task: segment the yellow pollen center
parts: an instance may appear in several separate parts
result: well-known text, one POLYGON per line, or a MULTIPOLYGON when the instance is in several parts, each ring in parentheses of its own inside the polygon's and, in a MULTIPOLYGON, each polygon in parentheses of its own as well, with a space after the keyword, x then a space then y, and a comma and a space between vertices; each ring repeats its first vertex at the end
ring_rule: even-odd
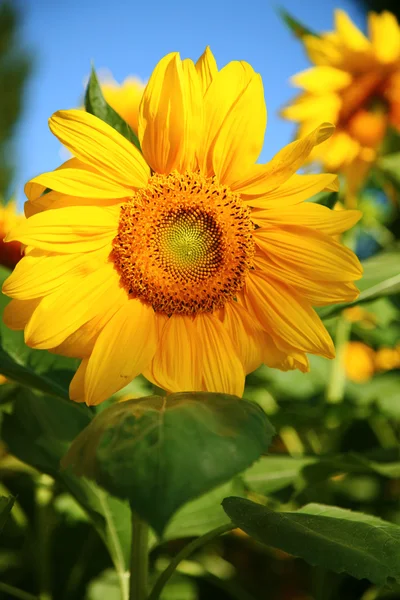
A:
POLYGON ((254 246, 252 235, 254 227, 249 215, 249 210, 242 202, 239 195, 216 183, 215 178, 206 178, 198 173, 187 173, 183 175, 174 172, 168 175, 154 175, 146 188, 137 191, 133 197, 122 206, 118 233, 113 242, 112 258, 121 278, 121 282, 131 297, 138 298, 151 305, 156 312, 167 314, 194 314, 198 312, 210 312, 223 306, 228 299, 232 299, 244 285, 246 274, 253 264, 254 246))

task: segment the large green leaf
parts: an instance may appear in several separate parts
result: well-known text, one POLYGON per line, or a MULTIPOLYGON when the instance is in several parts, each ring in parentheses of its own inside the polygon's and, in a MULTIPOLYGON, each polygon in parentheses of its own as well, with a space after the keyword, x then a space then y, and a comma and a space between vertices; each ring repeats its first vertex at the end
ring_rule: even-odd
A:
MULTIPOLYGON (((6 327, 1 318, 0 323, 0 373, 10 379, 21 384, 48 394, 67 399, 69 383, 78 365, 78 360, 59 356, 43 350, 33 350, 24 344, 24 336, 22 331, 13 331, 6 327)), ((0 293, 0 313, 2 314, 10 299, 0 293)), ((11 272, 0 266, 0 283, 1 285, 11 272)))
POLYGON ((0 496, 0 534, 2 530, 12 509, 14 502, 14 498, 12 497, 0 496))
POLYGON ((308 505, 296 512, 276 512, 246 499, 231 497, 224 500, 223 505, 224 509, 235 524, 256 540, 302 558, 312 565, 317 565, 336 572, 346 572, 359 579, 366 578, 378 585, 385 585, 390 577, 400 581, 400 527, 375 517, 338 508, 315 504, 308 505))
POLYGON ((355 283, 360 291, 358 299, 352 303, 342 304, 322 308, 317 311, 322 318, 328 318, 339 312, 345 308, 381 297, 400 293, 400 252, 393 251, 391 252, 383 252, 366 260, 362 263, 363 269, 363 277, 355 283))
POLYGON ((199 393, 182 393, 161 397, 155 396, 123 402, 110 407, 99 414, 74 442, 64 461, 64 465, 73 465, 76 473, 88 476, 118 497, 128 499, 134 509, 161 535, 168 521, 178 508, 190 500, 221 484, 253 463, 269 447, 274 431, 263 411, 255 404, 230 395, 199 393))
POLYGON ((53 477, 69 491, 87 513, 107 546, 121 581, 123 581, 128 567, 130 543, 130 513, 128 505, 110 496, 93 482, 78 477, 70 472, 60 469, 60 461, 72 440, 89 424, 92 414, 87 407, 68 401, 37 394, 20 387, 14 397, 12 412, 3 416, 1 437, 7 445, 11 453, 24 462, 53 477))
POLYGON ((85 94, 85 105, 86 111, 101 119, 115 129, 136 146, 140 151, 140 144, 138 138, 131 128, 122 118, 106 101, 104 97, 94 68, 92 68, 91 74, 85 94))

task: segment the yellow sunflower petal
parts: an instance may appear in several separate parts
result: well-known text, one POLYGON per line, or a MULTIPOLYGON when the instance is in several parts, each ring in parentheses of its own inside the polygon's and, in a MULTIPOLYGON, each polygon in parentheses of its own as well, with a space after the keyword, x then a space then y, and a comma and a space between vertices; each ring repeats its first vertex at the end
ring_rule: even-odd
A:
POLYGON ((79 197, 108 199, 119 198, 123 198, 129 196, 131 192, 128 188, 118 184, 112 180, 101 175, 82 169, 75 169, 70 168, 62 170, 44 173, 36 177, 29 182, 28 186, 37 185, 54 190, 61 193, 79 197))
POLYGON ((111 179, 128 188, 145 187, 150 176, 150 170, 142 155, 136 147, 109 125, 98 118, 84 111, 72 109, 57 112, 50 118, 49 125, 52 132, 70 151, 74 156, 93 167, 105 177, 111 179))
POLYGON ((359 221, 362 216, 362 212, 358 210, 352 210, 334 211, 324 206, 313 203, 304 203, 293 206, 280 208, 276 207, 266 210, 252 211, 252 220, 261 227, 275 226, 296 225, 303 227, 308 227, 329 235, 337 235, 351 228, 359 221))
POLYGON ((94 347, 96 341, 103 328, 107 325, 110 320, 119 309, 124 305, 127 300, 126 292, 123 288, 113 289, 113 302, 104 312, 98 314, 80 327, 65 339, 62 343, 55 347, 49 349, 50 352, 76 358, 89 357, 94 347))
MULTIPOLYGON (((325 120, 332 123, 336 123, 338 118, 342 103, 341 97, 335 92, 327 92, 316 95, 312 93, 303 93, 294 98, 294 100, 280 111, 282 117, 289 120, 303 122, 307 125, 308 129, 305 133, 307 134, 325 120)), ((299 134, 297 137, 301 137, 299 134)))
POLYGON ((103 401, 132 381, 150 362, 156 350, 157 342, 154 312, 152 308, 145 305, 139 301, 130 299, 118 311, 100 333, 88 362, 85 379, 85 400, 88 405, 96 405, 103 401))
POLYGON ((248 85, 255 75, 254 71, 248 63, 242 62, 232 61, 217 73, 210 84, 204 97, 204 137, 199 156, 200 169, 206 175, 213 175, 213 162, 212 160, 215 142, 222 126, 228 114, 237 101, 242 95, 248 85))
POLYGON ((325 148, 321 149, 321 155, 315 155, 315 158, 323 161, 325 168, 333 171, 337 171, 343 166, 351 164, 356 158, 360 151, 360 145, 358 141, 350 136, 346 131, 337 131, 325 148))
POLYGON ((313 67, 292 76, 291 81, 293 84, 315 94, 331 92, 336 92, 348 86, 352 82, 352 77, 350 73, 327 65, 323 66, 313 67))
POLYGON ((339 281, 351 281, 359 279, 362 275, 362 268, 357 258, 353 252, 339 243, 329 236, 308 228, 293 226, 287 226, 283 228, 261 228, 256 230, 253 235, 255 242, 266 255, 278 261, 282 259, 293 266, 293 269, 298 269, 311 276, 322 280, 339 281))
POLYGON ((241 397, 243 393, 245 380, 245 374, 243 366, 239 358, 236 353, 234 346, 225 328, 218 318, 208 313, 197 314, 194 322, 197 334, 197 342, 201 348, 199 369, 202 369, 204 390, 211 392, 216 392, 232 394, 241 397))
POLYGON ((85 402, 84 387, 85 377, 88 363, 88 359, 83 359, 80 364, 70 384, 69 389, 69 394, 72 401, 79 402, 85 402))
POLYGON ((220 182, 228 185, 237 178, 241 172, 246 172, 256 161, 262 149, 267 118, 261 75, 255 74, 230 109, 222 123, 216 136, 212 151, 212 158, 213 170, 220 182))
POLYGON ((381 14, 369 13, 369 27, 371 40, 375 54, 379 61, 383 63, 389 63, 400 59, 400 28, 395 16, 391 13, 384 10, 381 14))
POLYGON ((104 251, 81 254, 43 255, 29 255, 22 258, 16 266, 14 270, 4 283, 2 290, 6 295, 23 300, 27 300, 44 296, 52 292, 65 282, 65 277, 74 276, 85 276, 94 271, 106 261, 107 255, 104 251))
POLYGON ((310 301, 313 306, 323 306, 335 303, 350 302, 354 301, 359 296, 359 292, 354 283, 323 280, 312 276, 310 273, 306 274, 302 270, 294 268, 294 266, 280 257, 275 256, 273 261, 266 253, 255 255, 255 265, 262 271, 274 278, 286 283, 295 288, 299 294, 310 301))
POLYGON ((151 364, 143 374, 154 383, 170 393, 184 391, 202 391, 201 367, 198 356, 199 351, 195 328, 192 317, 180 315, 173 315, 164 321, 157 351, 151 364))
POLYGON ((7 327, 13 330, 22 330, 26 325, 39 304, 41 299, 39 297, 38 299, 26 300, 14 299, 9 302, 6 306, 3 313, 3 320, 7 327))
POLYGON ((195 65, 201 84, 203 95, 205 94, 209 86, 216 75, 218 71, 217 65, 214 56, 211 51, 209 46, 207 46, 204 52, 198 60, 195 65))
POLYGON ((227 302, 221 312, 223 325, 226 329, 238 355, 246 373, 249 373, 254 370, 264 362, 264 350, 267 340, 267 335, 262 330, 259 325, 243 306, 235 302, 227 302))
POLYGON ((119 279, 111 265, 108 265, 83 278, 70 278, 53 293, 43 298, 33 314, 25 329, 25 341, 30 346, 44 349, 53 348, 59 345, 70 335, 95 316, 106 311, 114 301, 114 294, 118 292, 119 279))
POLYGON ((341 50, 331 37, 324 35, 320 36, 308 35, 303 37, 302 41, 311 62, 317 65, 329 65, 336 66, 342 64, 342 54, 341 50))
MULTIPOLYGON (((26 183, 24 190, 27 197, 29 201, 37 200, 43 193, 46 189, 47 186, 41 184, 35 183, 31 180, 26 183)), ((81 161, 80 162, 77 158, 73 158, 66 161, 54 170, 58 171, 66 168, 81 169, 90 169, 90 167, 81 161)), ((94 168, 91 170, 95 172, 94 168)))
POLYGON ((195 167, 196 159, 196 153, 202 133, 202 92, 199 78, 192 61, 181 61, 178 53, 171 53, 164 57, 155 68, 145 89, 140 108, 138 133, 144 155, 154 171, 161 173, 169 173, 174 168, 181 172, 195 167))
POLYGON ((254 165, 244 177, 231 185, 233 190, 245 195, 265 195, 267 191, 276 188, 287 180, 301 167, 315 146, 321 143, 330 137, 334 131, 334 126, 328 123, 324 123, 308 135, 301 139, 293 142, 286 146, 276 154, 270 162, 264 165, 254 165))
POLYGON ((362 32, 356 26, 345 11, 338 8, 335 12, 335 24, 337 33, 341 38, 342 42, 350 49, 356 52, 364 52, 370 50, 371 45, 370 42, 362 32))
POLYGON ((277 368, 283 371, 298 369, 304 372, 309 371, 309 362, 307 356, 303 353, 292 348, 284 343, 281 339, 279 340, 281 348, 278 347, 272 337, 268 335, 267 342, 264 347, 263 362, 268 366, 272 368, 277 368))
POLYGON ((45 211, 34 215, 13 229, 6 238, 6 242, 16 240, 27 245, 31 245, 44 250, 63 253, 86 252, 99 249, 110 243, 118 230, 119 207, 110 207, 104 208, 91 206, 89 207, 68 207, 45 211))
POLYGON ((310 353, 332 358, 335 354, 332 341, 321 321, 309 303, 296 293, 294 289, 282 282, 272 279, 257 270, 248 275, 245 291, 246 300, 249 309, 258 320, 266 331, 280 338, 299 351, 310 353))
POLYGON ((50 191, 37 199, 30 201, 26 201, 24 205, 24 213, 27 218, 45 210, 63 208, 70 206, 95 206, 102 207, 111 206, 121 203, 121 198, 87 198, 72 196, 54 191, 50 191))
POLYGON ((290 206, 299 204, 318 193, 322 191, 338 191, 339 187, 339 181, 337 175, 329 174, 320 174, 300 175, 294 174, 285 183, 270 191, 266 192, 264 196, 258 196, 254 197, 247 195, 243 197, 243 201, 252 207, 264 209, 282 209, 290 206))

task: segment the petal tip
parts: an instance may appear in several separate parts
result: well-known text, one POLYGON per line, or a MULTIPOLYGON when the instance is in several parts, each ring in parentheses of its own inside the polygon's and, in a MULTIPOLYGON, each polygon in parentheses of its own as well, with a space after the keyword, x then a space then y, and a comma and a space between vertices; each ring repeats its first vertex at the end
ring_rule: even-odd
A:
POLYGON ((316 144, 319 144, 331 137, 335 130, 336 129, 334 125, 328 122, 323 122, 317 130, 317 135, 316 144))

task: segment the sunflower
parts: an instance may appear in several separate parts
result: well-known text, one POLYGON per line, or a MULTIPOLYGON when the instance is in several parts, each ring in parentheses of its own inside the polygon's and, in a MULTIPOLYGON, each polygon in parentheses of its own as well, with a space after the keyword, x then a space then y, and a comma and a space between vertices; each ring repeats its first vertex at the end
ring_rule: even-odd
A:
POLYGON ((356 341, 351 341, 346 344, 344 355, 344 368, 348 379, 357 383, 364 383, 371 379, 375 371, 375 353, 373 349, 362 342, 356 341))
POLYGON ((104 97, 107 102, 130 126, 136 134, 138 130, 138 121, 139 107, 145 85, 138 77, 127 77, 120 85, 111 78, 101 83, 101 87, 104 97))
POLYGON ((354 24, 343 10, 335 10, 335 31, 317 35, 307 35, 303 39, 308 56, 315 66, 295 75, 292 79, 293 83, 304 90, 295 100, 282 111, 282 116, 299 123, 298 137, 305 135, 324 119, 336 125, 336 131, 328 142, 322 144, 311 153, 311 158, 320 162, 325 170, 346 173, 357 180, 362 179, 375 159, 380 145, 390 125, 400 131, 400 29, 394 15, 386 11, 380 14, 368 13, 369 38, 365 36, 354 24))
POLYGON ((289 144, 266 164, 256 164, 263 142, 267 117, 261 77, 246 62, 231 62, 219 71, 209 48, 195 65, 191 60, 181 60, 178 53, 167 54, 157 65, 145 89, 139 112, 139 135, 141 151, 111 127, 94 116, 79 110, 59 111, 50 118, 50 129, 74 156, 57 170, 36 177, 26 185, 26 220, 7 237, 27 244, 26 255, 4 285, 4 293, 14 298, 8 305, 4 317, 9 327, 24 330, 27 345, 83 359, 70 387, 70 398, 92 405, 103 401, 141 373, 153 383, 168 391, 214 391, 243 395, 245 375, 263 363, 276 368, 308 370, 307 352, 333 358, 334 345, 312 306, 354 300, 358 293, 353 281, 361 276, 361 267, 355 255, 333 238, 359 220, 359 211, 335 211, 303 200, 324 189, 338 189, 335 174, 299 175, 295 173, 315 146, 325 140, 333 131, 331 124, 323 124, 303 139, 289 144))
POLYGON ((18 223, 26 219, 23 215, 18 213, 15 201, 11 200, 5 205, 0 202, 0 265, 8 268, 13 269, 22 256, 22 247, 20 242, 14 241, 10 243, 5 243, 4 239, 11 229, 18 223))

